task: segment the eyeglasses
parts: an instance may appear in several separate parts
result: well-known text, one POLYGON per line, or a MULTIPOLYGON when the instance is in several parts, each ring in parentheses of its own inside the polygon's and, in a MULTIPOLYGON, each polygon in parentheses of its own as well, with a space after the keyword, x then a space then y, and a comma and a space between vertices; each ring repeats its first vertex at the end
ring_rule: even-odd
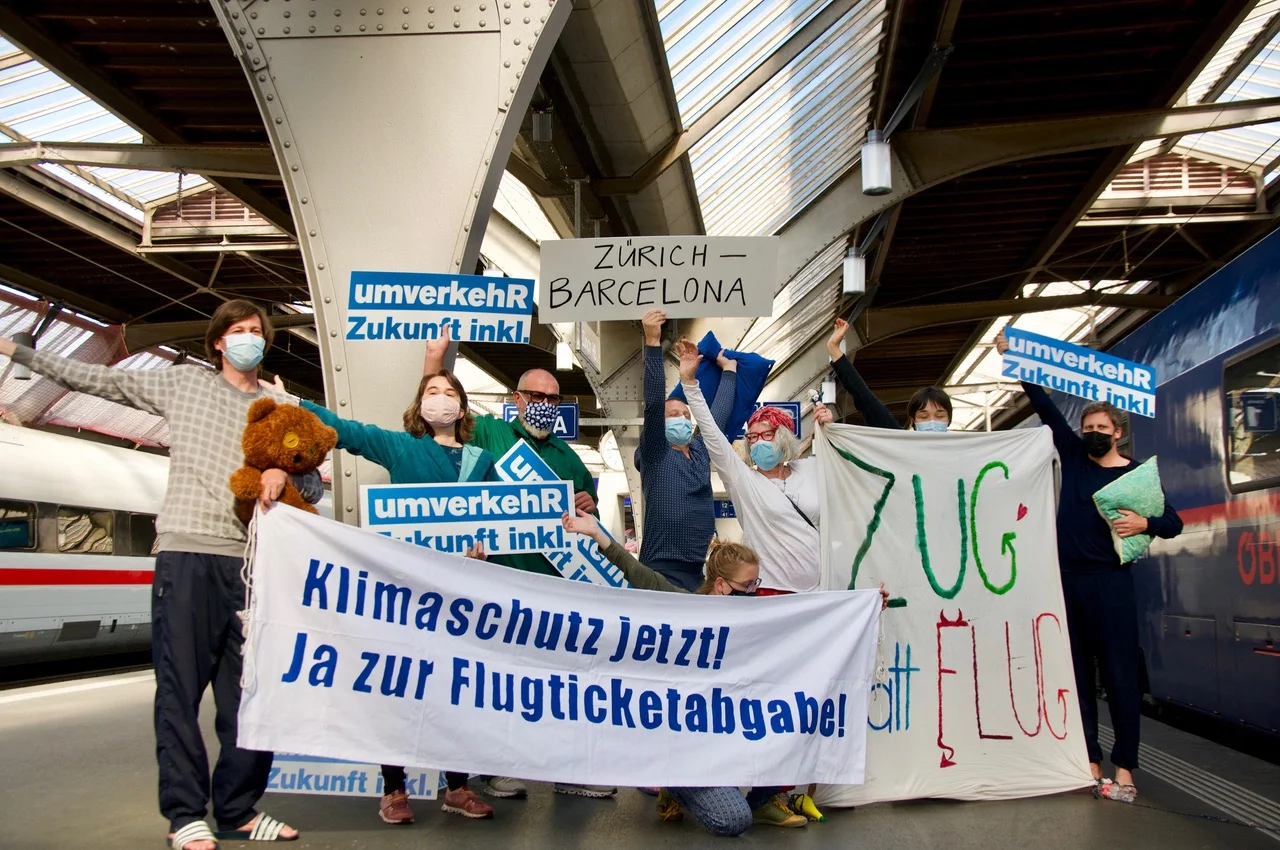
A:
POLYGON ((726 583, 732 588, 741 592, 749 594, 755 593, 761 585, 761 579, 758 577, 747 583, 744 587, 739 587, 731 580, 725 579, 726 583))
POLYGON ((745 436, 748 444, 753 444, 762 439, 768 441, 772 441, 776 433, 776 428, 756 433, 748 432, 745 436))
POLYGON ((539 392, 521 389, 518 389, 514 392, 524 395, 529 402, 536 403, 550 403, 557 406, 561 403, 563 397, 558 394, 547 394, 539 392))

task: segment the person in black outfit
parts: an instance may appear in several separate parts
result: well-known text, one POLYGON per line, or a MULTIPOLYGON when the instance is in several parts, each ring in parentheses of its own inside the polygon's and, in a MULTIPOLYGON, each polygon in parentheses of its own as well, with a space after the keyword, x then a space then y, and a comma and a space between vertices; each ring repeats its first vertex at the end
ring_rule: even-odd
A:
MULTIPOLYGON (((1124 415, 1108 402, 1091 403, 1082 411, 1081 432, 1078 436, 1043 388, 1023 382, 1022 387, 1034 411, 1051 430, 1061 463, 1061 484, 1057 520, 1058 555, 1076 683, 1091 770, 1100 796, 1129 803, 1137 797, 1132 774, 1137 767, 1142 693, 1137 609, 1131 568, 1121 564, 1111 536, 1112 528, 1121 538, 1143 533, 1171 539, 1181 532, 1184 524, 1166 497, 1164 514, 1147 518, 1122 509, 1120 519, 1108 524, 1093 503, 1093 494, 1138 466, 1135 461, 1120 455, 1117 445, 1125 426, 1124 415), (1095 664, 1099 666, 1108 696, 1115 741, 1110 756, 1117 773, 1115 783, 1102 777, 1095 684, 1095 664)), ((997 350, 1003 355, 1009 345, 1003 332, 996 337, 997 350)))
MULTIPOLYGON (((837 317, 827 347, 837 379, 854 400, 854 404, 868 426, 895 430, 902 427, 888 409, 872 392, 845 354, 840 351, 840 345, 848 330, 848 322, 837 317)), ((952 403, 947 393, 938 387, 927 387, 916 392, 909 401, 907 411, 908 429, 923 432, 945 432, 950 425, 953 411, 952 403)))

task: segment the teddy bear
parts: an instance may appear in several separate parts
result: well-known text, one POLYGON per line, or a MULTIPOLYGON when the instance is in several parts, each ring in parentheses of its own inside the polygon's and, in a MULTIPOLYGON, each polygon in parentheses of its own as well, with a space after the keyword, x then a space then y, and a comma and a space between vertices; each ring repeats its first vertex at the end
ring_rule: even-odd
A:
POLYGON ((254 402, 249 409, 242 439, 245 465, 230 476, 230 489, 236 499, 235 510, 239 519, 247 525, 253 515, 255 504, 261 493, 261 472, 275 467, 291 474, 278 502, 313 513, 317 510, 304 500, 292 481, 292 475, 308 473, 318 468, 337 442, 337 433, 333 428, 326 426, 312 413, 298 406, 278 404, 273 398, 265 397, 254 402))

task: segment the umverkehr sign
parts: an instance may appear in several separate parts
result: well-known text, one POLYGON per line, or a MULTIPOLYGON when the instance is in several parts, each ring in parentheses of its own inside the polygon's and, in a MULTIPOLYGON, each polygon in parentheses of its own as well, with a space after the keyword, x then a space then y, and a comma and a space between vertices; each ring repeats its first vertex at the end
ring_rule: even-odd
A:
POLYGON ((542 242, 538 300, 539 320, 544 323, 590 320, 640 319, 648 310, 663 309, 669 318, 717 317, 754 317, 771 315, 777 280, 778 241, 776 237, 665 236, 587 239, 549 240, 542 242))
POLYGON ((350 341, 385 340, 430 340, 438 338, 443 328, 448 327, 454 340, 472 342, 529 343, 531 326, 533 281, 525 279, 468 275, 373 271, 352 271, 348 297, 346 339, 350 341))
POLYGON ((1154 368, 1049 337, 1012 328, 1005 331, 1010 346, 1003 359, 1002 376, 1038 385, 1094 401, 1106 401, 1127 412, 1153 418, 1156 411, 1156 373, 1154 368))

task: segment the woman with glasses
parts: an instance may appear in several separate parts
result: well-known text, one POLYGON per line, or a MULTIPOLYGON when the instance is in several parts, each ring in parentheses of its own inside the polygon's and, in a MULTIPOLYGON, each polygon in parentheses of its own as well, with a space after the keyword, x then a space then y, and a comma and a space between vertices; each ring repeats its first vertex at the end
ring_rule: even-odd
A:
MULTIPOLYGON (((745 439, 748 458, 739 457, 726 436, 717 427, 703 430, 707 449, 732 499, 742 527, 744 542, 759 554, 760 596, 817 590, 820 576, 820 543, 818 525, 820 521, 819 480, 816 457, 798 460, 798 442, 793 432, 793 419, 779 408, 765 407, 755 412, 748 420, 745 439)), ((691 341, 682 338, 674 348, 680 359, 680 377, 688 404, 698 422, 714 421, 695 376, 701 357, 691 341)), ((821 405, 815 406, 814 423, 821 424, 831 421, 831 413, 821 405)))
MULTIPOLYGON (((848 324, 844 319, 836 318, 832 333, 827 342, 827 348, 837 379, 854 400, 855 406, 868 426, 895 430, 901 427, 898 421, 870 389, 839 346, 848 332, 848 324)), ((907 429, 919 432, 947 432, 952 419, 953 407, 949 394, 937 387, 926 387, 916 392, 907 403, 907 429)))

